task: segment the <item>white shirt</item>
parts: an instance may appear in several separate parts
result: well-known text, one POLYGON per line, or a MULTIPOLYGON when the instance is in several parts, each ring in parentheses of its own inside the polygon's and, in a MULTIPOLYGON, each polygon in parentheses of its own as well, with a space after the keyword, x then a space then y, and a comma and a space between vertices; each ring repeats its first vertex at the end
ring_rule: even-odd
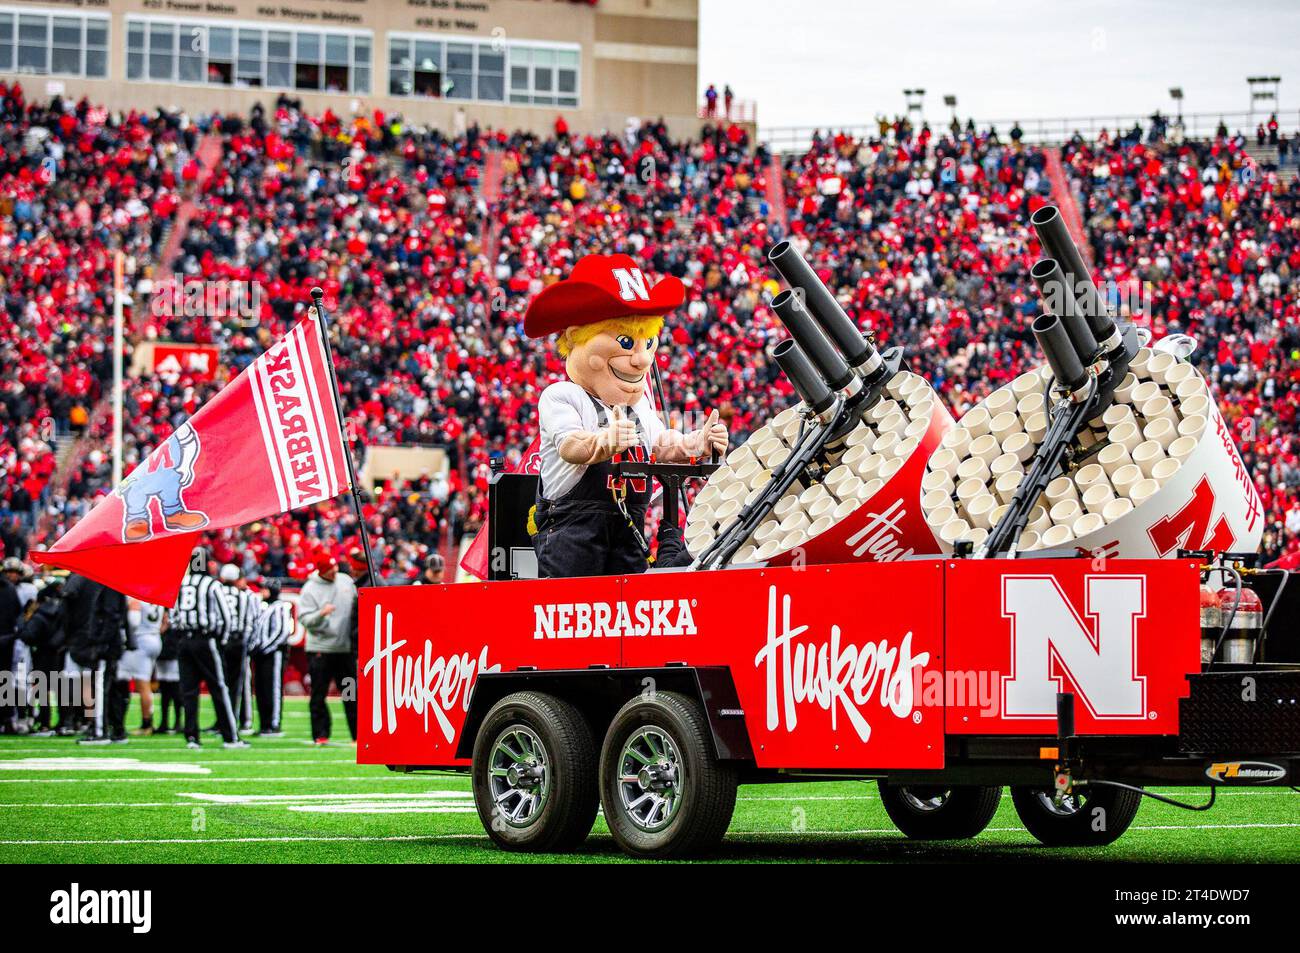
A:
MULTIPOLYGON (((547 499, 557 501, 575 487, 587 469, 587 465, 571 464, 562 459, 559 453, 559 445, 565 436, 576 431, 596 432, 600 427, 599 417, 592 399, 581 387, 569 380, 549 385, 541 394, 538 412, 541 431, 540 439, 542 491, 547 499)), ((639 421, 647 455, 666 428, 656 413, 647 391, 630 409, 639 421)), ((612 421, 612 410, 601 401, 606 413, 606 426, 612 421)))

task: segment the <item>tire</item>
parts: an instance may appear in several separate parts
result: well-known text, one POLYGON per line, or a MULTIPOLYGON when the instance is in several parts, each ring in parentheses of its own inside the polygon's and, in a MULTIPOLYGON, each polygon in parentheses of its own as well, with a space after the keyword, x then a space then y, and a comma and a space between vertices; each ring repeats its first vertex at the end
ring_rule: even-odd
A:
POLYGON ((917 840, 951 840, 972 838, 984 830, 992 819, 1000 803, 1001 788, 996 786, 957 786, 953 787, 892 785, 882 780, 878 785, 882 803, 890 819, 905 836, 917 840))
POLYGON ((501 699, 489 711, 477 732, 472 759, 472 786, 477 813, 487 833, 498 846, 511 851, 556 852, 570 849, 583 842, 594 824, 598 806, 595 742, 589 725, 575 706, 557 697, 526 690, 501 699))
POLYGON ((657 692, 631 699, 615 715, 604 740, 600 760, 600 795, 606 822, 618 846, 628 854, 649 859, 696 855, 714 849, 724 837, 734 810, 737 786, 736 768, 717 761, 705 715, 696 700, 674 692, 657 692))
POLYGON ((1083 787, 1083 793, 1069 794, 1062 805, 1055 805, 1052 799, 1053 790, 1046 788, 1012 787, 1012 798, 1017 813, 1028 832, 1047 847, 1094 847, 1107 845, 1115 841, 1128 829, 1135 817, 1142 798, 1138 792, 1103 785, 1083 787))

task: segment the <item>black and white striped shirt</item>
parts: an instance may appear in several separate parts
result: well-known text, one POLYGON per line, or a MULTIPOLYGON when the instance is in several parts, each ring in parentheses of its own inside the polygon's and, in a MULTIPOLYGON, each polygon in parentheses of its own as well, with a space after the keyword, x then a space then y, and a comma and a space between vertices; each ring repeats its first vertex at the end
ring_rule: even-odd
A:
POLYGON ((259 596, 247 589, 241 589, 231 584, 223 584, 223 594, 231 613, 231 624, 228 642, 251 641, 261 616, 263 603, 259 596))
POLYGON ((187 573, 184 578, 175 605, 170 611, 171 626, 187 635, 209 636, 224 641, 232 627, 233 617, 223 592, 226 586, 214 577, 204 574, 187 573))
POLYGON ((253 639, 250 643, 250 652, 258 654, 269 654, 285 647, 295 628, 294 607, 290 602, 282 600, 263 604, 263 610, 253 639))

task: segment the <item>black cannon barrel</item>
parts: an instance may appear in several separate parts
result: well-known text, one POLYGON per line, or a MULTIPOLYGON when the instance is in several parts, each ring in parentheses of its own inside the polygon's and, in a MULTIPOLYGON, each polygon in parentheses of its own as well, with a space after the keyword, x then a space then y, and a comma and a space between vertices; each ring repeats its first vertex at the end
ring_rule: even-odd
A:
POLYGON ((801 399, 816 414, 824 413, 834 402, 834 396, 827 383, 817 371, 808 357, 792 339, 786 339, 775 346, 772 353, 774 358, 781 369, 790 380, 801 399))
POLYGON ((838 390, 848 386, 854 378, 852 370, 803 304, 799 295, 790 289, 781 290, 772 300, 771 306, 796 343, 831 389, 838 390))
POLYGON ((1035 263, 1030 273, 1043 298, 1047 311, 1060 317, 1077 355, 1085 366, 1093 363, 1099 349, 1099 344, 1086 321, 1078 312, 1076 303, 1060 265, 1056 259, 1044 258, 1035 263))
POLYGON ((1032 332, 1044 353, 1056 379, 1072 392, 1079 390, 1087 380, 1087 372, 1075 349, 1064 324, 1059 316, 1044 312, 1032 322, 1032 332))
POLYGON ((1057 206, 1045 205, 1034 212, 1030 219, 1046 255, 1057 260, 1075 298, 1076 310, 1086 321, 1095 339, 1103 344, 1111 340, 1117 330, 1115 323, 1099 294, 1090 272, 1068 230, 1057 206))
POLYGON ((793 288, 802 292, 805 307, 825 333, 839 349, 850 367, 857 369, 870 365, 877 353, 861 332, 789 240, 780 242, 770 250, 768 258, 781 277, 793 288))

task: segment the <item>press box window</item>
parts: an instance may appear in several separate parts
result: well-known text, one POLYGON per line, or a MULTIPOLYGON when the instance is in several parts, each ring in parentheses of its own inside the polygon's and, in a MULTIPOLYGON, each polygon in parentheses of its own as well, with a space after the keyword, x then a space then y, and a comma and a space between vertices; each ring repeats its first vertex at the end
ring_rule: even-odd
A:
POLYGON ((127 79, 132 80, 166 81, 256 88, 261 87, 342 93, 369 93, 371 85, 371 39, 367 35, 334 31, 269 29, 253 26, 219 26, 189 22, 131 18, 127 27, 127 79))
POLYGON ((533 105, 577 105, 578 50, 553 47, 539 47, 499 41, 483 42, 443 39, 417 35, 390 34, 388 39, 389 57, 389 94, 396 96, 411 96, 494 103, 519 103, 533 105))
POLYGON ((38 13, 0 8, 0 71, 47 75, 60 75, 102 78, 107 77, 108 18, 88 16, 38 13))

